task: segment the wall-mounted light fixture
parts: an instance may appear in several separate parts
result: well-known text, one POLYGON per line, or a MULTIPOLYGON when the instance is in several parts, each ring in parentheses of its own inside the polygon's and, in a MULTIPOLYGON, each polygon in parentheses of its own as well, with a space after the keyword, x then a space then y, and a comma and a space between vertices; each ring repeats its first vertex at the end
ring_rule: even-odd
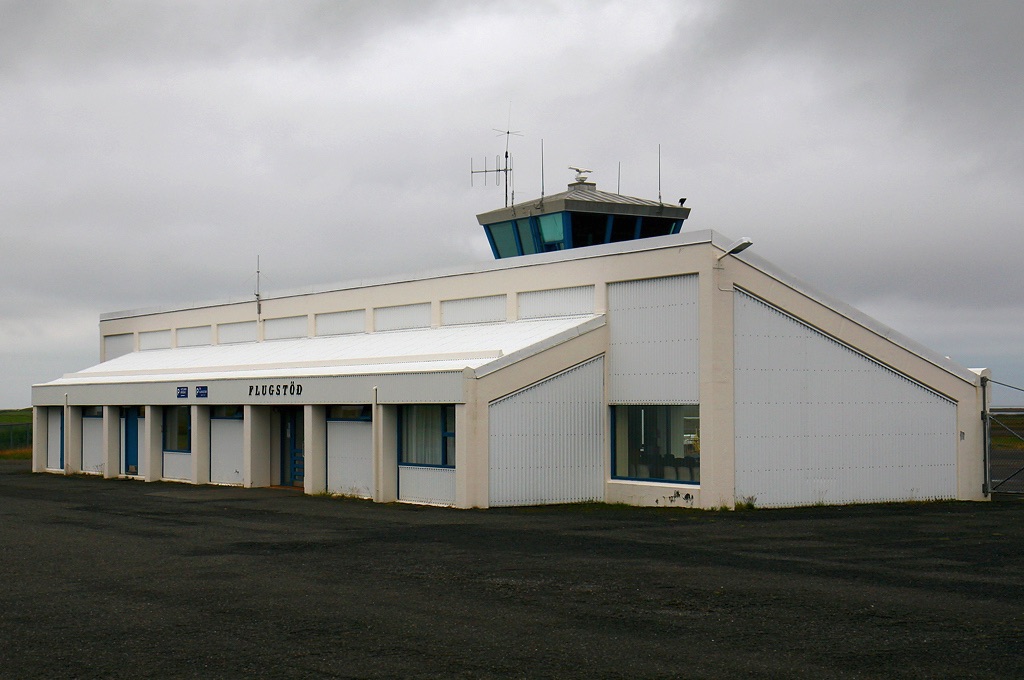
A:
POLYGON ((729 255, 734 255, 739 253, 753 245, 753 241, 749 237, 744 237, 739 239, 726 248, 722 254, 718 256, 717 260, 720 261, 725 257, 729 255))

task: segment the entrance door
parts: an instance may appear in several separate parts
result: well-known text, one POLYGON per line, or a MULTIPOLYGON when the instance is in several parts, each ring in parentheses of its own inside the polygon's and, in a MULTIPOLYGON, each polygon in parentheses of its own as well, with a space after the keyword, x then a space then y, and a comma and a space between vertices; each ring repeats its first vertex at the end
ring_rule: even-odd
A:
POLYGON ((139 475, 138 462, 138 445, 139 407, 129 407, 124 409, 124 474, 131 475, 139 475))
POLYGON ((293 486, 300 487, 304 486, 304 416, 302 407, 282 407, 281 412, 281 459, 282 463, 281 482, 282 486, 293 486))

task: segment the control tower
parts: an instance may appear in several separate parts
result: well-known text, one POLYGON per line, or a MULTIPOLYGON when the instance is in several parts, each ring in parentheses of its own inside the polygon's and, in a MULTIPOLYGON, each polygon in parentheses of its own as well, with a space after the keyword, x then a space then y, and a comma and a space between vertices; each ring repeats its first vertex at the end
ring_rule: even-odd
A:
POLYGON ((682 206, 684 198, 676 205, 601 191, 587 177, 588 170, 570 168, 577 171, 575 181, 563 192, 536 200, 527 201, 478 215, 477 219, 484 229, 493 253, 496 259, 674 234, 679 232, 691 209, 682 206))

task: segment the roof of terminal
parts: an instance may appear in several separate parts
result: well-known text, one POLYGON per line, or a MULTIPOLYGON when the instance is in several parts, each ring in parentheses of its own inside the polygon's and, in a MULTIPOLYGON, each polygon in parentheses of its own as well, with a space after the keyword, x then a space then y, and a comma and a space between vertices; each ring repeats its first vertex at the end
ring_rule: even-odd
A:
POLYGON ((470 369, 482 375, 598 328, 605 323, 601 314, 521 321, 387 331, 333 336, 132 352, 63 377, 48 384, 55 385, 149 382, 174 380, 299 377, 448 372, 470 369))

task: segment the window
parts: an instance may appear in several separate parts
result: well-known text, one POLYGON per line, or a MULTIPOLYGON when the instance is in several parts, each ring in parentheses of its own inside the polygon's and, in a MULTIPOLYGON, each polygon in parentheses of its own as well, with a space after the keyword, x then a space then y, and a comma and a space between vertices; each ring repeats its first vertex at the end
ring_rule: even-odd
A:
POLYGON ((699 406, 695 405, 612 406, 613 448, 613 476, 619 478, 698 483, 700 479, 699 406))
POLYGON ((529 218, 517 219, 516 224, 522 254, 535 254, 538 250, 534 238, 529 218))
POLYGON ((647 216, 643 218, 639 233, 639 238, 645 238, 678 233, 681 221, 668 218, 647 216))
POLYGON ((163 451, 190 452, 191 420, 191 410, 189 406, 176 406, 163 408, 163 451))
POLYGON ((606 242, 607 229, 610 216, 598 213, 570 212, 572 248, 576 248, 602 244, 606 242))
POLYGON ((100 406, 86 406, 82 408, 82 416, 86 418, 103 418, 103 408, 100 406))
POLYGON ((455 446, 455 407, 451 405, 403 405, 399 412, 399 464, 441 467, 454 467, 456 451, 455 446))
POLYGON ((327 419, 334 421, 364 421, 368 422, 372 421, 372 410, 371 405, 367 404, 363 405, 355 404, 356 405, 347 404, 345 405, 333 405, 328 407, 327 419))
POLYGON ((617 242, 633 240, 637 237, 638 228, 641 218, 632 216, 616 215, 612 217, 608 242, 617 242))
POLYGON ((496 224, 488 225, 487 229, 495 254, 498 259, 520 255, 513 222, 502 222, 496 224))
POLYGON ((228 405, 226 406, 215 406, 211 408, 211 419, 244 419, 244 407, 240 405, 228 405))
POLYGON ((560 212, 552 214, 542 215, 537 218, 538 222, 540 235, 543 245, 545 251, 560 250, 564 248, 565 235, 564 230, 563 217, 564 213, 560 212))

